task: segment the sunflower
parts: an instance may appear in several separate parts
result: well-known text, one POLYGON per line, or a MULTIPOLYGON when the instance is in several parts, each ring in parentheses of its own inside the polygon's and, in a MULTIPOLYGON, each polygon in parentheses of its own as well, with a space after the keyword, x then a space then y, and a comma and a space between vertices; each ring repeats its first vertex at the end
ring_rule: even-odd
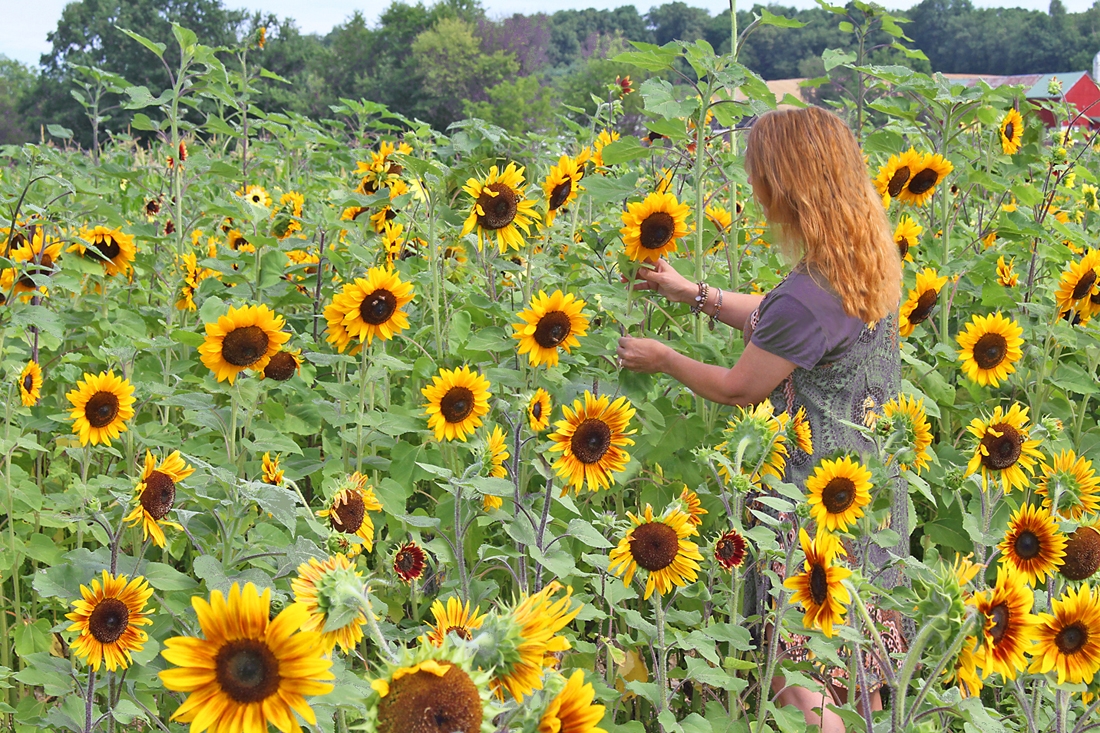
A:
POLYGON ((944 684, 957 686, 963 698, 979 696, 984 685, 977 669, 978 658, 976 651, 978 641, 977 637, 967 637, 954 663, 943 671, 944 684))
POLYGON ((571 293, 566 295, 559 289, 549 296, 541 289, 538 294, 532 296, 529 309, 521 311, 518 315, 521 322, 512 324, 514 330, 513 338, 519 340, 519 355, 528 354, 530 365, 537 366, 544 364, 555 367, 559 360, 559 349, 564 349, 567 353, 579 345, 578 337, 586 335, 589 322, 583 311, 586 302, 577 298, 571 293))
POLYGON ((43 382, 42 370, 36 361, 30 360, 24 367, 19 376, 19 387, 21 402, 24 407, 31 407, 38 403, 41 393, 41 389, 43 382))
POLYGON ((135 258, 136 252, 133 236, 125 234, 118 228, 110 229, 104 226, 97 226, 90 230, 83 230, 81 234, 82 241, 78 241, 68 250, 77 252, 84 257, 90 252, 94 258, 100 261, 107 276, 128 273, 135 258))
POLYGON ((701 502, 696 492, 692 491, 685 485, 678 499, 681 510, 689 516, 689 520, 692 526, 696 528, 702 525, 703 521, 702 516, 710 513, 702 507, 701 502))
POLYGON ((287 350, 280 350, 272 356, 260 374, 262 379, 270 379, 274 381, 287 381, 296 373, 300 372, 301 365, 300 350, 291 351, 287 350))
MULTIPOLYGON (((790 417, 784 413, 774 416, 774 407, 768 398, 753 407, 740 409, 740 415, 728 421, 724 434, 726 440, 716 446, 716 450, 729 452, 731 445, 735 453, 731 460, 735 459, 736 451, 741 451, 741 472, 746 475, 755 483, 759 483, 764 476, 771 475, 781 480, 785 473, 787 452, 785 427, 790 417)), ((719 466, 719 475, 727 482, 731 478, 726 466, 719 466)))
POLYGON ((593 143, 591 155, 587 155, 587 149, 579 157, 586 161, 590 159, 594 167, 598 169, 604 167, 602 155, 602 150, 608 145, 620 139, 620 134, 614 131, 610 131, 605 129, 599 133, 593 143))
POLYGON ((1059 568, 1059 573, 1065 578, 1072 581, 1078 581, 1087 580, 1100 569, 1100 526, 1080 526, 1070 535, 1067 541, 1063 563, 1059 568))
POLYGON ((340 324, 348 335, 370 345, 375 337, 383 341, 389 340, 409 326, 408 318, 403 308, 413 300, 413 284, 402 282, 397 273, 380 267, 371 267, 366 278, 357 278, 354 282, 345 284, 341 293, 334 297, 332 311, 326 309, 326 318, 331 321, 337 316, 341 316, 340 324))
POLYGON ((530 224, 539 222, 540 216, 535 210, 535 201, 524 199, 524 167, 517 168, 514 162, 510 164, 500 173, 497 166, 492 166, 484 182, 471 177, 462 189, 475 200, 459 236, 464 236, 477 229, 479 251, 483 249, 484 242, 495 234, 500 254, 504 254, 509 248, 519 250, 524 242, 519 230, 530 236, 530 224))
POLYGON ((174 507, 176 492, 176 485, 194 472, 194 468, 187 464, 177 450, 168 455, 159 465, 151 452, 147 451, 142 475, 135 488, 135 492, 138 504, 124 520, 132 526, 142 525, 144 539, 152 538, 157 546, 163 548, 167 542, 161 524, 181 529, 180 525, 164 520, 168 513, 174 507))
POLYGON ((238 307, 230 307, 227 314, 219 317, 216 322, 205 324, 206 336, 204 342, 198 349, 201 355, 201 360, 214 374, 219 382, 226 380, 233 384, 237 376, 246 369, 262 372, 270 360, 290 338, 290 334, 282 331, 285 322, 282 316, 278 316, 265 305, 250 305, 238 307))
POLYGON ((479 374, 464 365, 456 370, 441 369, 438 376, 433 377, 433 383, 421 389, 421 393, 429 401, 424 405, 428 420, 428 427, 435 431, 436 441, 459 439, 464 442, 482 423, 481 417, 489 412, 490 382, 479 374))
POLYGON ((1060 313, 1064 314, 1074 310, 1085 314, 1090 312, 1089 301, 1100 293, 1100 250, 1089 249, 1081 259, 1071 263, 1067 269, 1063 272, 1055 298, 1060 313))
POLYGON ((919 238, 924 228, 908 215, 904 214, 900 218, 893 234, 893 240, 898 247, 900 255, 905 262, 913 262, 914 260, 910 250, 919 243, 919 238))
POLYGON ((808 503, 819 532, 844 532, 860 517, 864 515, 864 507, 870 504, 871 472, 857 461, 848 456, 835 460, 824 459, 815 468, 813 472, 806 480, 805 487, 809 494, 808 503))
POLYGON ((267 208, 271 206, 271 197, 263 187, 258 185, 249 185, 246 189, 237 191, 237 194, 243 197, 249 203, 255 206, 267 208))
POLYGON ((14 262, 24 267, 23 272, 15 282, 14 293, 41 291, 45 293, 45 288, 41 286, 42 281, 54 273, 61 253, 62 243, 52 238, 46 238, 43 227, 36 226, 32 237, 28 239, 24 237, 19 245, 11 248, 8 257, 14 262))
POLYGON ((623 226, 620 232, 624 243, 626 255, 633 261, 657 262, 664 254, 676 252, 678 240, 690 232, 686 222, 690 208, 687 203, 679 204, 672 193, 651 193, 641 202, 627 203, 627 209, 622 215, 623 226))
MULTIPOLYGON (((369 553, 373 548, 375 526, 369 512, 383 510, 373 490, 367 483, 368 478, 356 471, 343 483, 338 491, 328 503, 327 508, 317 512, 315 516, 328 518, 330 526, 334 531, 358 537, 369 553)), ((352 544, 348 552, 352 558, 361 552, 361 544, 352 544)))
POLYGON ((226 242, 230 249, 237 251, 248 253, 254 253, 256 250, 254 245, 250 243, 240 231, 236 229, 230 229, 227 233, 226 242))
POLYGON ((813 442, 812 429, 804 406, 800 406, 793 418, 786 423, 786 441, 808 455, 813 455, 813 442))
MULTIPOLYGON (((326 333, 326 342, 333 344, 341 354, 350 345, 353 339, 351 334, 342 322, 347 314, 335 301, 325 306, 323 316, 327 322, 326 333)), ((362 345, 358 344, 349 351, 349 355, 356 355, 361 351, 362 345)))
POLYGON ((574 202, 581 188, 579 183, 583 175, 583 164, 579 165, 577 160, 564 155, 559 158, 558 164, 552 167, 543 183, 543 190, 547 200, 547 212, 545 216, 545 222, 546 228, 552 226, 556 214, 574 202))
POLYGON ((654 516, 652 506, 648 504, 640 516, 627 512, 634 526, 621 538, 617 546, 610 553, 608 571, 617 576, 622 576, 624 584, 629 586, 639 567, 647 571, 647 576, 643 600, 648 599, 655 589, 660 596, 671 592, 673 586, 683 587, 696 580, 702 558, 697 544, 687 539, 697 533, 690 516, 675 508, 658 517, 654 516))
POLYGON ((527 412, 530 427, 533 433, 540 433, 550 425, 550 417, 552 409, 550 395, 542 388, 538 388, 528 403, 527 412))
POLYGON ((264 483, 276 486, 283 486, 284 472, 281 468, 278 454, 272 459, 269 452, 265 452, 262 458, 262 479, 264 483))
POLYGON ((929 467, 931 456, 928 451, 932 441, 931 427, 926 416, 923 398, 918 399, 904 394, 900 394, 882 406, 883 416, 895 422, 895 429, 904 435, 905 446, 912 449, 914 456, 910 464, 898 463, 901 470, 913 469, 918 475, 929 467))
POLYGON ((791 598, 791 603, 801 603, 806 610, 802 624, 807 628, 820 628, 827 637, 834 636, 833 625, 842 623, 847 609, 845 605, 851 603, 851 596, 841 582, 851 575, 851 570, 832 565, 838 553, 842 552, 838 540, 831 534, 819 534, 812 542, 805 529, 800 529, 799 534, 801 545, 805 555, 804 572, 784 580, 784 586, 797 592, 791 598))
POLYGON ((1083 184, 1081 191, 1082 197, 1081 202, 1084 207, 1091 211, 1100 211, 1100 187, 1089 184, 1083 184))
POLYGON ((899 312, 899 331, 901 336, 907 337, 911 335, 915 327, 929 318, 938 301, 940 291, 949 279, 945 276, 939 276, 934 268, 926 268, 921 272, 916 274, 916 287, 909 291, 907 299, 902 303, 899 312))
POLYGON ((1000 256, 998 260, 996 269, 998 278, 998 283, 1005 287, 1015 287, 1018 283, 1018 275, 1014 269, 1014 263, 1015 257, 1006 263, 1004 256, 1000 256))
POLYGON ((932 198, 935 186, 953 171, 953 165, 941 154, 924 154, 921 158, 919 165, 911 170, 912 174, 897 197, 903 203, 915 206, 922 206, 932 198))
POLYGON ((1034 596, 1025 579, 1009 566, 1001 565, 998 569, 996 584, 993 589, 975 594, 971 602, 977 609, 983 620, 983 644, 978 651, 978 665, 983 669, 983 678, 995 673, 1003 675, 1008 680, 1014 680, 1018 672, 1024 671, 1027 666, 1025 655, 1030 649, 1038 619, 1031 611, 1034 601, 1034 596))
POLYGON ((1032 664, 1028 671, 1044 674, 1057 668, 1058 684, 1089 684, 1100 669, 1100 593, 1090 590, 1087 583, 1075 589, 1068 589, 1061 599, 1052 600, 1053 613, 1040 613, 1032 664))
POLYGON ((296 191, 289 191, 281 195, 278 208, 273 211, 271 216, 274 220, 273 233, 278 239, 284 239, 302 228, 301 220, 304 204, 304 196, 296 191))
POLYGON ((596 725, 604 718, 605 706, 594 704, 595 692, 592 684, 584 682, 584 672, 578 669, 569 677, 560 693, 550 700, 541 715, 537 733, 607 733, 596 725))
POLYGON ((452 633, 467 641, 473 639, 473 632, 481 628, 485 621, 487 615, 479 615, 480 607, 475 607, 471 612, 469 600, 464 603, 457 598, 452 596, 444 603, 438 599, 434 600, 430 610, 435 620, 435 625, 429 625, 429 631, 424 638, 433 645, 437 647, 442 646, 447 636, 452 633))
POLYGON ((986 566, 972 562, 973 553, 970 553, 965 557, 957 553, 951 568, 951 571, 961 590, 965 588, 986 566))
POLYGON ((1057 497, 1057 512, 1060 517, 1078 520, 1097 511, 1100 506, 1100 481, 1092 467, 1092 462, 1083 456, 1078 457, 1073 450, 1062 450, 1057 456, 1053 456, 1051 462, 1041 461, 1042 476, 1035 493, 1044 497, 1043 506, 1048 509, 1052 508, 1052 496, 1057 497))
POLYGON ((125 378, 116 377, 111 370, 94 375, 87 373, 66 396, 72 406, 70 417, 74 422, 71 430, 79 436, 82 447, 90 442, 93 446, 102 443, 110 447, 112 439, 116 439, 129 428, 125 423, 134 416, 133 404, 137 401, 133 396, 134 388, 125 378))
POLYGON ((369 213, 369 208, 357 206, 343 208, 340 219, 343 221, 354 221, 364 214, 369 213))
POLYGON ((1009 155, 1015 154, 1019 149, 1021 145, 1023 133, 1023 121, 1019 112, 1014 108, 1008 110, 1001 122, 999 132, 1002 149, 1004 154, 1009 155))
POLYGON ((636 411, 625 397, 620 397, 612 403, 607 395, 597 398, 586 390, 583 403, 579 399, 574 401, 573 409, 563 404, 564 419, 555 424, 556 430, 548 436, 555 444, 549 450, 563 453, 553 464, 558 476, 568 480, 578 494, 584 485, 591 492, 610 487, 614 481, 611 474, 623 471, 631 457, 622 447, 635 444, 628 436, 636 432, 625 430, 636 411))
POLYGON ((504 430, 498 425, 493 427, 486 444, 487 456, 490 462, 489 477, 506 478, 508 474, 505 464, 510 455, 507 449, 504 430))
POLYGON ((983 489, 987 489, 990 481, 996 482, 999 478, 1006 494, 1014 488, 1024 489, 1028 484, 1029 480, 1025 473, 1034 474, 1036 459, 1042 460, 1042 454, 1037 450, 1040 440, 1029 440, 1028 409, 1015 402, 1006 413, 1001 406, 995 407, 992 415, 985 421, 975 417, 967 429, 977 440, 974 454, 968 464, 966 475, 970 475, 981 469, 983 489))
POLYGON ((394 555, 392 566, 395 573, 403 582, 410 583, 423 577, 426 564, 426 552, 414 541, 409 541, 400 547, 394 555))
POLYGON ((500 649, 507 652, 496 669, 496 675, 491 684, 498 697, 503 700, 505 690, 519 703, 534 691, 543 688, 543 669, 557 664, 559 654, 571 648, 570 642, 558 633, 576 617, 583 607, 583 603, 573 608, 572 589, 568 588, 562 598, 553 598, 563 587, 559 582, 553 581, 540 592, 522 598, 511 610, 501 614, 499 618, 505 629, 500 649))
POLYGON ((1004 539, 998 546, 1002 552, 1003 560, 1023 575, 1026 580, 1034 586, 1040 585, 1048 575, 1052 575, 1061 564, 1065 553, 1066 538, 1058 529, 1057 524, 1047 510, 1030 505, 1024 505, 1013 514, 1004 539))
POLYGON ((350 653, 363 638, 363 626, 368 622, 363 610, 349 614, 345 603, 340 602, 347 598, 357 598, 362 595, 363 584, 362 575, 354 569, 352 562, 344 554, 337 554, 321 562, 314 558, 300 564, 297 569, 298 576, 290 581, 296 603, 303 605, 308 613, 308 618, 300 627, 303 631, 319 633, 321 645, 326 654, 331 654, 337 645, 346 653, 350 653), (336 618, 345 623, 335 626, 336 618))
POLYGON ((980 385, 998 387, 1000 382, 1016 371, 1014 363, 1022 357, 1022 328, 1013 320, 998 312, 987 316, 974 315, 971 321, 957 338, 960 348, 958 358, 963 361, 962 370, 966 376, 980 385))
POLYGON ((890 156, 886 164, 880 167, 874 180, 874 184, 876 189, 885 202, 899 197, 915 173, 921 166, 923 156, 911 147, 908 151, 890 156))
POLYGON ((714 549, 714 559, 724 569, 728 571, 742 566, 746 556, 746 548, 747 544, 745 539, 736 529, 729 529, 717 539, 714 549))
POLYGON ((85 660, 97 672, 102 664, 109 671, 128 668, 132 662, 131 653, 141 651, 148 638, 147 633, 138 627, 153 624, 144 606, 153 593, 144 577, 138 576, 131 580, 125 575, 114 576, 104 569, 101 580, 92 579, 90 588, 84 585, 79 586, 82 598, 72 602, 73 612, 66 614, 66 618, 74 622, 67 630, 80 632, 71 645, 74 655, 85 660))
POLYGON ((728 210, 723 207, 715 205, 707 205, 705 209, 706 218, 711 221, 721 233, 729 229, 732 223, 732 215, 728 210))
POLYGON ((269 722, 286 733, 298 727, 293 715, 294 711, 312 726, 318 722, 304 695, 324 695, 333 690, 330 658, 326 658, 320 633, 302 630, 310 616, 304 604, 291 604, 269 621, 271 590, 266 588, 261 596, 251 582, 242 588, 234 582, 227 598, 219 590, 212 591, 209 602, 198 596, 191 600, 202 631, 202 638, 183 636, 166 639, 161 656, 176 667, 159 672, 159 678, 168 690, 191 693, 170 719, 192 724, 193 731, 213 729, 221 733, 241 733, 266 730, 269 722))

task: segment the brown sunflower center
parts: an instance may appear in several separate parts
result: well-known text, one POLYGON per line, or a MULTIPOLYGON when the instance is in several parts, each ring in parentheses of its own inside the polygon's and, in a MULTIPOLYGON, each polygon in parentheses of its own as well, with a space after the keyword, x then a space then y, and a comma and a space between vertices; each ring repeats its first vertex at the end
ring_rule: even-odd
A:
POLYGON ((1063 628, 1055 637, 1055 643, 1061 653, 1065 655, 1073 655, 1078 653, 1085 649, 1089 642, 1089 630, 1085 624, 1080 621, 1075 622, 1063 628))
POLYGON ((24 376, 22 383, 23 390, 28 393, 32 391, 34 383, 33 375, 29 373, 24 376))
POLYGON ((896 242, 898 246, 900 255, 903 259, 907 254, 911 245, 909 238, 904 236, 898 238, 896 242))
POLYGON ((121 248, 118 242, 112 236, 106 235, 95 243, 95 248, 104 259, 112 260, 121 254, 121 248))
POLYGON ((809 570, 809 589, 812 599, 817 606, 824 606, 828 598, 828 578, 827 571, 823 564, 819 563, 815 563, 809 570))
POLYGON ((331 526, 335 529, 344 533, 351 534, 358 532, 363 523, 366 512, 365 504, 361 496, 354 492, 349 492, 342 503, 333 507, 329 517, 331 526))
POLYGON ((440 412, 446 422, 454 424, 462 422, 473 412, 475 405, 475 399, 471 390, 461 386, 454 386, 449 389, 440 401, 440 412))
POLYGON ((1006 358, 1008 350, 1007 341, 1004 336, 998 333, 986 333, 981 336, 973 347, 974 360, 981 369, 986 370, 995 368, 1006 358))
POLYGON ((938 301, 938 291, 934 289, 928 289, 921 293, 914 308, 909 316, 909 322, 915 325, 923 322, 930 316, 933 309, 938 301))
POLYGON ((568 315, 561 311, 551 311, 541 317, 536 327, 533 338, 539 346, 545 349, 555 348, 569 337, 571 333, 571 321, 568 315))
POLYGON ((469 628, 464 625, 454 625, 448 627, 445 632, 444 636, 451 634, 456 634, 461 638, 468 641, 472 639, 472 633, 469 628))
MULTIPOLYGON (((356 207, 355 212, 352 217, 353 221, 358 219, 362 215, 368 212, 369 210, 368 208, 356 207)), ((368 193, 372 193, 369 190, 368 193)))
POLYGON ((838 476, 831 479, 822 491, 822 503, 830 514, 840 514, 847 510, 855 502, 856 496, 855 483, 847 477, 838 476))
POLYGON ((110 424, 118 416, 120 409, 119 398, 114 393, 106 391, 97 391, 87 402, 84 409, 85 417, 90 425, 94 428, 102 428, 110 424))
POLYGON ((30 267, 19 279, 19 284, 32 289, 36 286, 34 277, 50 276, 53 272, 53 260, 48 254, 42 253, 40 265, 30 267))
POLYGON ((539 421, 542 417, 543 409, 541 401, 537 401, 532 405, 531 410, 531 415, 534 420, 539 421))
POLYGON ((1036 558, 1041 553, 1042 547, 1039 537, 1032 530, 1026 529, 1018 534, 1013 544, 1013 548, 1016 555, 1023 560, 1028 560, 1036 558))
POLYGON ((1062 575, 1070 580, 1079 581, 1088 579, 1100 569, 1100 532, 1091 527, 1080 527, 1071 534, 1067 541, 1063 563, 1059 570, 1062 575))
POLYGON ((672 239, 675 229, 675 222, 671 215, 662 211, 658 211, 649 215, 640 225, 640 245, 647 249, 658 249, 664 246, 672 239))
POLYGON ((145 488, 142 492, 139 500, 146 513, 156 520, 162 520, 173 506, 175 495, 175 483, 168 475, 161 471, 155 469, 145 480, 145 488))
POLYGON ((248 367, 260 360, 266 354, 269 344, 269 337, 263 329, 254 325, 235 328, 224 337, 222 347, 222 354, 224 359, 233 366, 242 367, 248 367))
POLYGON ((284 351, 279 351, 271 357, 264 370, 264 377, 279 381, 284 381, 289 379, 295 372, 297 368, 297 362, 294 356, 288 352, 284 351))
POLYGON ((215 656, 215 672, 218 685, 234 702, 243 704, 260 702, 277 693, 281 682, 279 661, 265 642, 255 639, 241 639, 225 643, 215 656))
POLYGON ((593 464, 599 462, 609 450, 611 444, 612 434, 610 427, 606 422, 597 418, 586 418, 576 429, 570 441, 571 452, 584 464, 593 464))
POLYGON ((911 178, 908 184, 908 189, 911 194, 919 196, 929 191, 935 186, 939 179, 938 173, 933 169, 929 168, 925 168, 911 178))
POLYGON ((650 572, 659 571, 670 566, 676 559, 679 549, 679 538, 677 533, 672 527, 662 522, 656 521, 640 525, 633 530, 629 543, 631 556, 636 564, 650 572))
POLYGON ((1014 139, 1015 130, 1015 126, 1013 122, 1008 122, 1005 127, 1003 135, 1004 134, 1005 138, 1011 141, 1014 139))
POLYGON ((397 308, 397 297, 387 289, 378 289, 367 295, 360 304, 359 311, 361 318, 370 325, 378 326, 388 321, 397 308))
POLYGON ((572 191, 572 179, 570 178, 554 187, 551 192, 549 199, 549 208, 552 212, 563 206, 572 191))
POLYGON ((483 706, 478 688, 466 672, 452 664, 442 676, 422 670, 392 681, 389 693, 379 701, 377 711, 378 733, 478 733, 482 728, 483 706))
POLYGON ((102 644, 110 644, 118 641, 127 628, 130 614, 127 605, 119 599, 111 597, 103 599, 96 605, 89 618, 88 625, 91 635, 102 644))
POLYGON ((992 608, 988 613, 988 617, 992 624, 989 631, 995 645, 999 644, 1003 638, 1007 630, 1010 618, 1010 613, 1006 604, 1002 602, 992 608))
POLYGON ((1092 289, 1096 282, 1097 276, 1094 269, 1088 269, 1081 277, 1078 281, 1071 296, 1075 299, 1081 299, 1091 294, 1092 289))
POLYGON ((494 230, 500 229, 512 223, 518 211, 519 198, 512 188, 503 183, 499 182, 487 185, 477 200, 477 204, 484 213, 478 215, 478 223, 483 229, 494 230))
POLYGON ((903 189, 910 176, 910 170, 908 166, 900 166, 891 177, 887 185, 887 192, 892 197, 897 197, 903 189))
POLYGON ((985 467, 992 470, 1004 470, 1014 465, 1021 456, 1024 439, 1022 434, 1014 427, 1006 423, 998 423, 989 427, 981 442, 987 453, 982 456, 982 462, 985 467), (999 436, 992 434, 1000 432, 999 436))
POLYGON ((257 205, 263 203, 263 197, 258 193, 253 193, 250 198, 252 203, 257 205))

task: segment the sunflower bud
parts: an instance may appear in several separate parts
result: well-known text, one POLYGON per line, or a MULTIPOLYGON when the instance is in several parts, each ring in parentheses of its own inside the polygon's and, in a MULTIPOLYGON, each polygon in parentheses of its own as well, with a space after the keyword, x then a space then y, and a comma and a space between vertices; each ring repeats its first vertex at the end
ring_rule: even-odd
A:
MULTIPOLYGON (((1060 437, 1065 428, 1062 420, 1052 416, 1046 416, 1040 421, 1040 425, 1046 432, 1049 439, 1054 440, 1060 437)), ((1036 439, 1043 436, 1036 435, 1036 439)))
POLYGON ((1049 97, 1053 97, 1060 96, 1062 92, 1062 82, 1058 77, 1052 76, 1048 84, 1047 93, 1049 97))
POLYGON ((966 473, 962 468, 954 467, 945 472, 944 481, 945 487, 950 491, 958 491, 962 486, 966 479, 966 473))
POLYGON ((338 566, 323 575, 317 583, 317 602, 318 610, 325 614, 324 632, 331 632, 345 627, 361 614, 369 613, 370 608, 365 596, 364 584, 352 568, 338 566))

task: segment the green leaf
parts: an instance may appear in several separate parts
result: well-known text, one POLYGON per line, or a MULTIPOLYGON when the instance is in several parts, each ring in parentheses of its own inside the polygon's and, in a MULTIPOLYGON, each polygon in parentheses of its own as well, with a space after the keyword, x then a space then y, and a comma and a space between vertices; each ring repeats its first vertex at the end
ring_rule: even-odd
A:
POLYGON ((131 125, 134 129, 148 131, 159 131, 161 127, 159 122, 152 119, 144 113, 139 112, 134 114, 131 120, 131 125))
POLYGON ((135 703, 130 700, 124 698, 118 700, 111 710, 111 715, 116 721, 122 725, 129 725, 136 719, 147 721, 146 714, 135 703))
POLYGON ((197 35, 189 29, 182 26, 174 22, 172 24, 172 31, 180 47, 186 52, 190 51, 197 43, 197 35))
POLYGON ((582 519, 576 518, 569 521, 568 534, 584 542, 592 549, 608 548, 614 546, 605 537, 588 522, 582 519))
POLYGON ((837 66, 853 63, 856 59, 856 55, 850 52, 838 49, 826 49, 822 54, 822 59, 826 72, 830 71, 837 66))
POLYGON ((73 133, 71 129, 55 124, 48 124, 46 128, 50 135, 57 138, 66 140, 73 138, 73 133))
MULTIPOLYGON (((612 202, 620 202, 633 194, 637 184, 639 174, 635 171, 617 179, 608 176, 602 177, 585 178, 585 186, 587 195, 594 204, 600 205, 612 202)), ((473 337, 467 347, 473 348, 473 337)))
POLYGON ((761 25, 768 25, 786 28, 801 28, 807 25, 807 23, 780 15, 774 14, 765 8, 761 8, 759 17, 761 25))
POLYGON ((611 143, 603 148, 602 157, 605 165, 613 165, 647 157, 651 154, 652 149, 642 145, 639 139, 633 136, 625 136, 619 140, 611 143))
POLYGON ((162 58, 166 48, 166 44, 153 41, 128 29, 115 26, 120 31, 136 41, 158 56, 158 58, 162 58))
POLYGON ((164 563, 151 562, 142 569, 144 576, 152 587, 164 591, 190 591, 197 587, 197 583, 189 576, 164 563))

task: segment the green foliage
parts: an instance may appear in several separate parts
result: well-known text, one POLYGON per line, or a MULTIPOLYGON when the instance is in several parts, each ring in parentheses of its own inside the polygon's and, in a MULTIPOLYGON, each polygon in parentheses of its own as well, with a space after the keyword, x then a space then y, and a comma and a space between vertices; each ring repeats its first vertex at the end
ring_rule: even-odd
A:
POLYGON ((520 134, 548 130, 554 123, 555 119, 549 90, 541 85, 535 76, 517 77, 514 81, 505 80, 485 91, 490 101, 474 103, 466 101, 465 112, 467 116, 481 118, 514 134, 520 134))

